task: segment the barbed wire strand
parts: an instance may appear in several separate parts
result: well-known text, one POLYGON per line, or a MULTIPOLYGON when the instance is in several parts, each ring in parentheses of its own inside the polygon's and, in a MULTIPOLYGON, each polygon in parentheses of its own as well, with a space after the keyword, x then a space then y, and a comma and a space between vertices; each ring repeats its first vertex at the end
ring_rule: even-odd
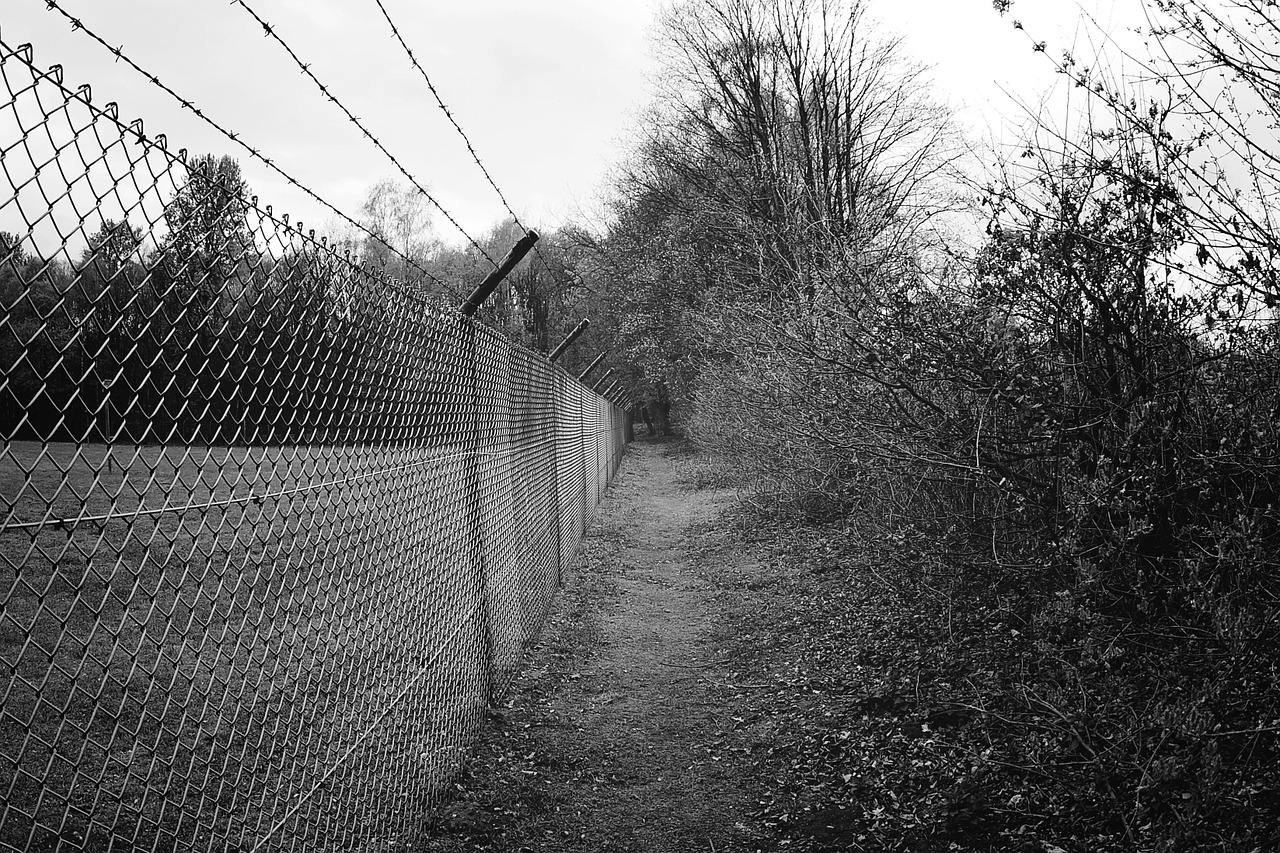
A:
MULTIPOLYGON (((470 139, 455 117, 452 111, 443 100, 436 87, 401 33, 382 0, 374 0, 396 39, 423 80, 440 110, 442 111, 464 143, 471 157, 495 192, 516 226, 524 233, 530 230, 521 220, 483 162, 470 139)), ((555 269, 541 252, 539 245, 535 243, 533 249, 535 254, 552 277, 558 280, 561 285, 566 281, 556 274, 555 269)))
POLYGON ((318 77, 279 34, 276 29, 243 0, 230 0, 234 5, 238 5, 263 28, 265 37, 271 38, 281 46, 306 77, 312 81, 329 101, 341 110, 346 117, 400 172, 423 197, 427 199, 468 242, 475 249, 497 269, 498 264, 485 250, 440 203, 407 169, 330 90, 318 77))
POLYGON ((396 39, 424 81, 439 108, 444 114, 454 129, 464 142, 470 155, 500 199, 504 207, 512 217, 516 225, 525 231, 529 230, 521 222, 502 191, 482 161, 469 138, 445 103, 428 75, 403 37, 394 21, 391 17, 382 0, 374 0, 396 39))
MULTIPOLYGON (((124 53, 123 46, 113 46, 101 36, 84 24, 83 20, 70 14, 60 6, 58 0, 39 0, 45 4, 47 10, 56 12, 69 22, 73 31, 80 31, 103 47, 114 56, 178 102, 183 107, 219 133, 239 146, 253 158, 265 165, 297 189, 353 227, 380 242, 385 242, 382 238, 366 226, 348 215, 280 167, 276 162, 248 143, 236 132, 228 130, 205 113, 190 100, 181 95, 124 53)), ((459 290, 441 279, 409 257, 388 245, 392 253, 431 281, 449 291, 452 296, 459 297, 459 290)))

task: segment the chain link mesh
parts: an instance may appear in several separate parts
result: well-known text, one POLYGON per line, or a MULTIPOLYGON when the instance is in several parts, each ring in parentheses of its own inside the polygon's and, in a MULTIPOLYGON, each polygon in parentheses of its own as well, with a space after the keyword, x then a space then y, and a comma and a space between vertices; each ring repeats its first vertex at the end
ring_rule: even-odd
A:
POLYGON ((244 195, 215 159, 185 157, 62 82, 59 69, 38 70, 29 48, 0 44, 0 169, 7 185, 0 190, 0 502, 0 850, 396 850, 411 843, 494 697, 504 689, 621 457, 628 436, 625 412, 538 356, 443 308, 426 287, 383 278, 244 195))

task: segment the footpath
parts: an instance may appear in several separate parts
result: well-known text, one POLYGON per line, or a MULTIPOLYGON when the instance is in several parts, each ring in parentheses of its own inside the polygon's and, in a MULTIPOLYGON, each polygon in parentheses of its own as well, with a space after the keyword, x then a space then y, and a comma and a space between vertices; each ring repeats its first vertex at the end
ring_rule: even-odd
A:
POLYGON ((632 851, 648 853, 756 850, 748 823, 756 802, 748 761, 753 747, 732 710, 744 676, 732 670, 722 624, 715 619, 716 577, 739 573, 726 564, 726 538, 716 520, 733 499, 729 492, 682 484, 670 443, 638 442, 630 447, 620 475, 599 510, 540 639, 502 704, 495 709, 452 799, 441 808, 424 849, 436 853, 460 851, 632 851))

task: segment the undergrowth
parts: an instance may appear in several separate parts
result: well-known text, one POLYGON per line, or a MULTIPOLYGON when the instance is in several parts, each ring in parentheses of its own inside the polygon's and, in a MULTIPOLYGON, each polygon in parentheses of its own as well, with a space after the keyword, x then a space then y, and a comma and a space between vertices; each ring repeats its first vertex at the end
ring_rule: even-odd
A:
POLYGON ((835 524, 794 527, 747 510, 738 517, 738 529, 769 555, 764 585, 744 590, 724 630, 739 666, 757 666, 773 688, 753 695, 742 725, 769 725, 774 742, 756 758, 756 776, 775 781, 757 817, 780 850, 1112 851, 1262 851, 1280 849, 1280 768, 1277 764, 1277 675, 1275 655, 1232 655, 1219 644, 1154 620, 1144 623, 1107 617, 1070 594, 1029 605, 1024 595, 983 583, 981 570, 905 533, 890 534, 835 524))

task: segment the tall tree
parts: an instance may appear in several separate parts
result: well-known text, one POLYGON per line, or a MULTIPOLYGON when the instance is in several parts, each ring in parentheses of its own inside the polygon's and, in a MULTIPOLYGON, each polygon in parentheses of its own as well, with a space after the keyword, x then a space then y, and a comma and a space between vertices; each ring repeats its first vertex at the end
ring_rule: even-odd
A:
POLYGON ((97 231, 91 235, 75 269, 78 301, 86 316, 91 316, 99 335, 105 337, 123 332, 122 326, 136 326, 151 300, 145 288, 148 272, 144 264, 143 234, 141 229, 126 222, 107 219, 97 231))
POLYGON ((922 82, 922 70, 904 59, 898 42, 876 36, 859 0, 704 0, 676 4, 663 19, 665 82, 634 181, 652 191, 666 191, 671 202, 714 229, 721 247, 717 261, 730 270, 735 291, 756 290, 755 297, 782 301, 819 296, 826 272, 853 254, 882 249, 918 231, 923 221, 938 213, 938 204, 914 205, 952 157, 946 111, 931 101, 922 82))
POLYGON ((169 231, 160 244, 169 284, 196 319, 211 310, 220 298, 228 295, 247 268, 256 263, 257 252, 247 219, 249 191, 237 161, 233 157, 207 154, 192 159, 188 165, 188 179, 165 207, 165 220, 169 231))
MULTIPOLYGON (((930 250, 930 228, 952 205, 943 180, 958 151, 947 111, 931 100, 920 68, 904 59, 898 43, 875 34, 859 0, 692 0, 671 6, 661 22, 662 87, 647 122, 644 140, 620 183, 615 221, 603 243, 616 276, 628 284, 622 298, 632 307, 631 356, 646 367, 651 395, 687 402, 764 336, 792 335, 802 328, 811 341, 837 328, 867 346, 881 304, 916 284, 930 250), (752 328, 719 322, 732 311, 752 316, 752 328), (703 384, 701 367, 714 363, 703 384)), ((813 350, 800 359, 813 364, 821 355, 813 350)))
POLYGON ((160 241, 152 277, 159 307, 150 327, 152 339, 160 345, 162 356, 152 370, 166 374, 153 380, 155 387, 165 386, 171 378, 178 393, 157 394, 147 400, 156 431, 175 427, 189 438, 201 430, 217 429, 230 415, 224 408, 231 392, 218 393, 219 383, 232 383, 237 372, 228 369, 237 334, 231 329, 244 304, 257 290, 255 282, 264 272, 263 256, 250 223, 251 196, 236 159, 208 154, 190 160, 187 179, 164 208, 167 232, 160 241))
POLYGON ((378 181, 368 190, 361 208, 364 223, 375 236, 366 238, 364 249, 365 257, 388 273, 407 282, 421 277, 414 267, 424 264, 437 249, 427 199, 418 189, 400 181, 388 178, 378 181))

